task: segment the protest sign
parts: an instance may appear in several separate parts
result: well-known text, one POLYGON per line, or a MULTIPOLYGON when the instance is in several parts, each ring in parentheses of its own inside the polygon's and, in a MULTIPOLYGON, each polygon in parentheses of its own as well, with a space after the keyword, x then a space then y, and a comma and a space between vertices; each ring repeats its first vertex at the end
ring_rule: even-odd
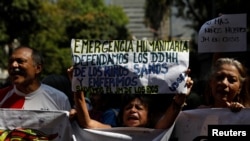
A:
POLYGON ((72 91, 87 91, 91 93, 128 94, 151 94, 186 93, 185 80, 186 77, 185 72, 188 68, 189 62, 189 41, 165 41, 161 40, 159 41, 137 40, 113 40, 111 41, 72 39, 71 43, 72 57, 72 61, 74 68, 72 83, 72 91))
POLYGON ((70 122, 66 112, 62 111, 48 111, 22 110, 4 109, 0 109, 0 139, 1 141, 14 140, 32 140, 55 141, 69 141, 73 139, 73 136, 70 122))
POLYGON ((201 28, 199 32, 198 43, 198 51, 199 53, 212 52, 233 52, 246 51, 247 49, 247 39, 246 35, 247 31, 247 27, 246 14, 230 14, 226 15, 222 15, 216 18, 206 22, 201 28))
MULTIPOLYGON (((246 130, 250 131, 250 119, 249 121, 250 110, 249 108, 245 108, 243 109, 239 112, 233 112, 228 108, 206 108, 204 109, 199 109, 182 111, 179 116, 176 120, 176 122, 173 133, 176 138, 180 141, 194 141, 200 139, 199 141, 203 139, 207 139, 211 137, 210 132, 209 126, 213 126, 218 125, 217 127, 221 126, 224 130, 223 131, 227 133, 228 132, 234 132, 234 133, 239 131, 243 132, 244 130, 244 125, 248 125, 248 129, 245 128, 246 130), (242 127, 239 129, 240 128, 233 129, 236 125, 236 127, 242 127)), ((225 134, 224 137, 236 137, 240 138, 240 135, 232 134, 234 135, 230 136, 230 134, 225 134)), ((249 140, 250 134, 246 136, 248 137, 249 140)), ((223 134, 221 134, 220 137, 223 137, 223 134)))

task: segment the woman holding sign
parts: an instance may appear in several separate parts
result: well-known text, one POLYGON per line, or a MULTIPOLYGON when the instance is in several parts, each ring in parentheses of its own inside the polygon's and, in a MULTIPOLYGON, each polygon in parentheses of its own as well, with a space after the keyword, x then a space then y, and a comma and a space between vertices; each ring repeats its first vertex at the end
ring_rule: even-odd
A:
MULTIPOLYGON (((131 97, 125 101, 123 105, 124 105, 120 110, 119 116, 120 124, 119 126, 132 127, 149 127, 150 123, 149 114, 150 116, 150 106, 146 99, 145 99, 143 95, 129 95, 133 97, 131 97)), ((186 98, 189 94, 191 89, 193 85, 193 82, 189 76, 186 81, 186 84, 188 89, 187 94, 176 94, 172 102, 163 115, 154 126, 154 128, 159 129, 167 129, 171 127, 182 108, 185 103, 186 98)), ((79 125, 83 128, 112 128, 112 126, 108 124, 104 124, 98 121, 91 119, 91 118, 88 111, 85 100, 84 94, 81 90, 81 92, 75 92, 74 94, 75 106, 77 113, 77 117, 79 125)), ((72 76, 71 73, 72 75, 73 68, 67 70, 70 76, 72 76)), ((190 69, 186 72, 189 73, 190 69)))
POLYGON ((204 99, 205 97, 206 106, 202 105, 201 108, 207 108, 211 107, 216 108, 230 108, 231 110, 236 112, 241 110, 242 108, 249 107, 250 105, 250 101, 248 78, 246 68, 238 61, 234 59, 230 58, 221 58, 217 59, 212 68, 211 76, 208 85, 207 89, 205 92, 204 99))

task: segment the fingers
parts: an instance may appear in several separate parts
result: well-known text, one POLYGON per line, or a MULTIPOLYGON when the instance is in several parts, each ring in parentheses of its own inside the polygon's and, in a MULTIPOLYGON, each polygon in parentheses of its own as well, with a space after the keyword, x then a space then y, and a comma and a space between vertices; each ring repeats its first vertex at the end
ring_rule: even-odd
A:
POLYGON ((72 80, 73 74, 73 66, 71 66, 71 67, 67 69, 68 78, 71 80, 72 80))
POLYGON ((194 81, 190 78, 192 77, 187 77, 186 82, 186 84, 185 84, 187 88, 187 91, 186 96, 188 96, 191 92, 192 87, 194 83, 194 81))
POLYGON ((235 112, 239 112, 242 108, 245 108, 245 106, 238 102, 230 102, 232 103, 227 102, 227 106, 231 109, 231 111, 235 112))
POLYGON ((186 84, 186 85, 188 88, 192 87, 194 82, 191 78, 192 77, 187 77, 186 84))
POLYGON ((72 121, 75 117, 77 113, 76 109, 71 109, 69 113, 69 119, 72 121))

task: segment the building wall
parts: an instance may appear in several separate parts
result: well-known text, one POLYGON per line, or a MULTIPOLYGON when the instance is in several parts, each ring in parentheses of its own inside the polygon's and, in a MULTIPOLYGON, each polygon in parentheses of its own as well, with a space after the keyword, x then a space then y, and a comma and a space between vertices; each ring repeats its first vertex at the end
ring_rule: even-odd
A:
POLYGON ((124 11, 127 15, 129 19, 129 23, 127 26, 129 30, 135 38, 140 40, 143 39, 151 39, 153 38, 153 34, 151 30, 147 27, 145 26, 144 21, 144 11, 145 1, 147 0, 106 0, 105 2, 108 4, 120 6, 124 9, 124 11))

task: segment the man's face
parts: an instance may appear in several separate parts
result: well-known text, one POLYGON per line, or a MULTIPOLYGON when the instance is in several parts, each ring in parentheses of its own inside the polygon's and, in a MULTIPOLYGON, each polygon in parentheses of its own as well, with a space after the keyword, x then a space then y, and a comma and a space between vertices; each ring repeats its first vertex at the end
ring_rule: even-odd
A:
POLYGON ((38 65, 36 65, 32 58, 32 50, 28 48, 21 48, 14 51, 9 59, 8 66, 8 70, 12 83, 16 85, 17 86, 23 86, 21 87, 27 86, 33 82, 36 78, 38 73, 39 74, 41 70, 41 67, 38 65))

